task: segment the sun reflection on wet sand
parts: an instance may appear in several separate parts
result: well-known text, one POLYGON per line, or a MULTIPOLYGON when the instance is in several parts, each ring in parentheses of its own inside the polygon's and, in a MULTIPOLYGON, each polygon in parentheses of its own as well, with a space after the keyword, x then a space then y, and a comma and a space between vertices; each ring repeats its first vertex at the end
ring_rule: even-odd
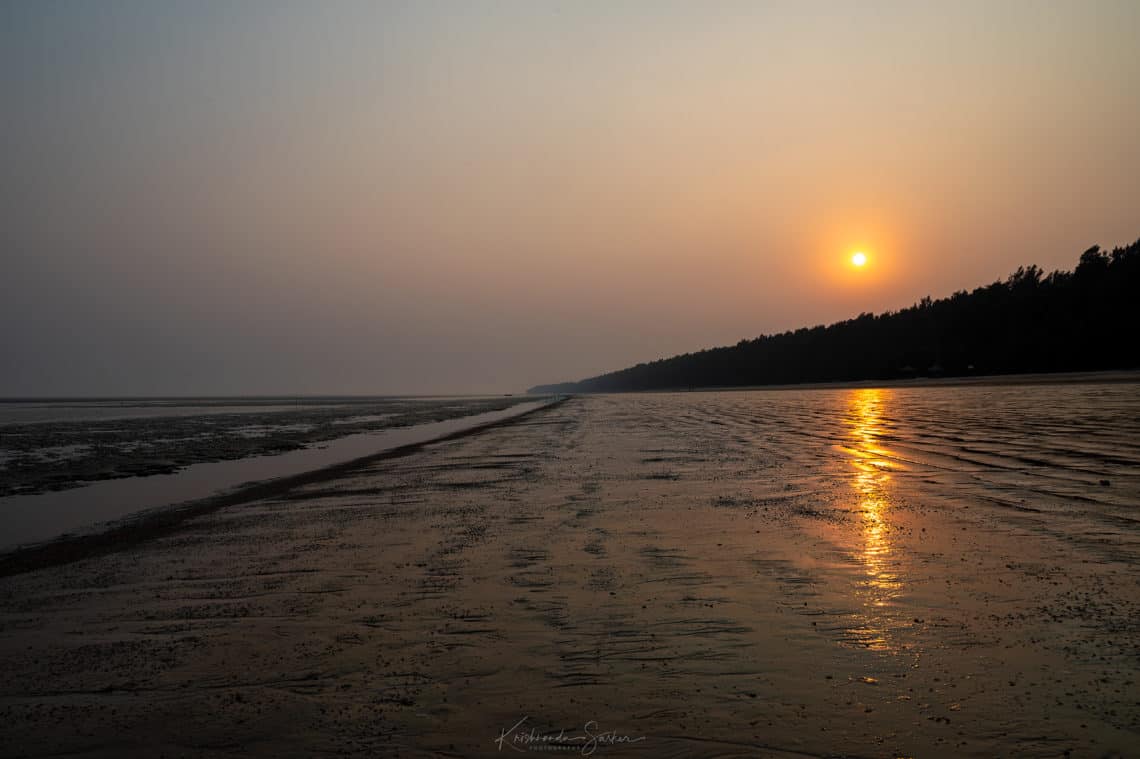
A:
POLYGON ((892 391, 882 389, 859 389, 851 392, 846 420, 848 444, 844 448, 855 471, 852 485, 858 496, 862 545, 858 557, 864 568, 866 576, 859 584, 858 592, 864 606, 860 615, 861 629, 851 631, 869 648, 883 650, 895 649, 890 639, 893 626, 893 603, 900 593, 903 586, 895 569, 898 557, 892 557, 891 522, 891 472, 899 467, 882 444, 885 431, 884 411, 892 399, 892 391))

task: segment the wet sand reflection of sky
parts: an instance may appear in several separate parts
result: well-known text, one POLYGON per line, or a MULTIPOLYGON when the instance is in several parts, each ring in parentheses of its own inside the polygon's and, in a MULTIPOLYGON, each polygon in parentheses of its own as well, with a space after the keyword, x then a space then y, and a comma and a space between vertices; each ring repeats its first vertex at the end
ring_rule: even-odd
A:
POLYGON ((869 648, 880 650, 894 650, 890 632, 895 626, 895 602, 902 590, 902 583, 896 569, 898 557, 893 555, 891 514, 892 506, 891 472, 899 467, 884 446, 885 416, 893 396, 892 391, 883 389, 859 389, 851 392, 846 421, 848 442, 842 449, 849 455, 854 474, 851 485, 857 494, 861 545, 856 555, 863 567, 866 576, 858 583, 857 593, 863 609, 859 613, 861 629, 851 631, 869 648))

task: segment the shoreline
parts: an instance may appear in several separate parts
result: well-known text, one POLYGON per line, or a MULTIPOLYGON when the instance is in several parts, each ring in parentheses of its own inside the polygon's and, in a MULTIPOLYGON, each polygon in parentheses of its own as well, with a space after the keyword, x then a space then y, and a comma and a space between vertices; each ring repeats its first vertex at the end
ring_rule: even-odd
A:
POLYGON ((238 486, 234 489, 203 498, 151 508, 103 524, 104 529, 86 533, 66 534, 41 542, 18 546, 0 553, 0 578, 76 561, 120 550, 171 532, 185 521, 227 507, 275 496, 290 489, 344 476, 376 462, 410 455, 432 444, 463 438, 499 426, 509 424, 565 403, 570 398, 562 397, 540 406, 512 416, 479 424, 424 441, 396 446, 371 454, 324 467, 238 486))
MULTIPOLYGON (((879 388, 971 387, 1025 385, 1114 384, 1140 382, 1140 369, 1085 372, 1068 372, 940 377, 922 377, 910 379, 843 381, 769 385, 751 385, 680 387, 648 390, 604 391, 561 391, 562 394, 574 396, 635 395, 643 394, 736 392, 745 391, 830 390, 879 388)), ((538 396, 552 394, 545 391, 533 395, 538 396)))
MULTIPOLYGON (((8 503, 3 499, 70 490, 102 482, 168 474, 181 474, 198 465, 251 460, 287 455, 341 445, 343 440, 361 435, 398 434, 399 430, 480 414, 506 412, 529 399, 503 398, 405 400, 385 398, 319 403, 298 402, 287 404, 257 399, 194 404, 181 401, 146 401, 0 404, 0 431, 3 435, 4 476, 0 477, 0 507, 8 503)), ((255 471, 249 481, 289 473, 276 471, 261 477, 255 471)), ((224 468, 208 475, 226 479, 224 468)), ((186 496, 196 498, 212 494, 197 493, 186 496)), ((297 467, 297 471, 325 465, 297 467)))

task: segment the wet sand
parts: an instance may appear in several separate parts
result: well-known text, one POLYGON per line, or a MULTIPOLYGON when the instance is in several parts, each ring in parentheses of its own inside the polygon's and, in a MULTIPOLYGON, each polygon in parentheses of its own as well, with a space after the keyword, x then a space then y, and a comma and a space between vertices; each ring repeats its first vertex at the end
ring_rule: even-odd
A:
POLYGON ((0 753, 6 756, 69 754, 107 756, 339 755, 472 756, 527 750, 600 756, 1028 756, 1133 756, 1140 753, 1140 393, 1134 384, 1067 387, 808 391, 581 397, 513 422, 206 512, 116 552, 0 578, 0 753))
POLYGON ((6 497, 67 490, 95 482, 176 473, 199 463, 240 460, 301 450, 351 436, 405 428, 507 409, 528 399, 512 397, 456 397, 450 398, 352 397, 332 398, 262 399, 127 399, 116 401, 0 401, 0 510, 6 497))
MULTIPOLYGON (((251 500, 251 491, 270 495, 291 484, 335 475, 328 469, 382 457, 392 450, 405 452, 426 441, 467 434, 512 416, 525 414, 553 401, 549 397, 490 411, 419 424, 351 434, 328 442, 277 454, 190 464, 176 473, 115 478, 66 489, 0 499, 0 576, 10 573, 11 564, 39 565, 39 554, 89 548, 94 541, 116 548, 124 537, 134 541, 151 531, 139 522, 150 520, 164 522, 224 504, 233 505, 251 500)), ((476 404, 465 408, 477 410, 476 404)))

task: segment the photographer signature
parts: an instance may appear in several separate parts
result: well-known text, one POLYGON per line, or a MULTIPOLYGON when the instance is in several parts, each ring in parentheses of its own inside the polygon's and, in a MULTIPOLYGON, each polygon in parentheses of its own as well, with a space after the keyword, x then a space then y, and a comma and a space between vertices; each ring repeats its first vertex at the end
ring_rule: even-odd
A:
POLYGON ((646 736, 632 736, 619 733, 615 730, 601 730, 597 720, 590 720, 584 724, 582 734, 568 734, 562 729, 556 732, 539 732, 535 727, 525 728, 525 724, 529 718, 525 716, 509 728, 500 731, 500 735, 493 740, 500 752, 506 747, 519 752, 530 750, 549 750, 554 747, 565 749, 577 749, 582 756, 592 756, 601 746, 609 746, 638 743, 646 740, 646 736))

